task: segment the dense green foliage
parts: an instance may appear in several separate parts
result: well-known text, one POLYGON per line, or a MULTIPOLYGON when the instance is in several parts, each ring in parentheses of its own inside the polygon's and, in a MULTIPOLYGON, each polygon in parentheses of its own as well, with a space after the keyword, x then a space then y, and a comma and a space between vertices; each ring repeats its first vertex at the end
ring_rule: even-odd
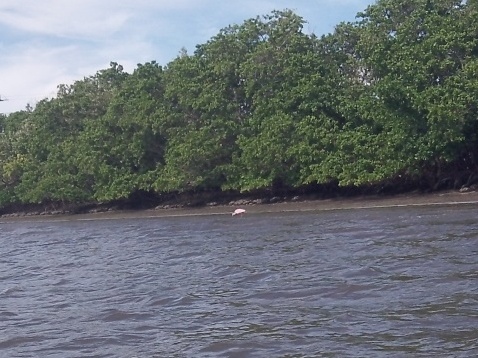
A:
POLYGON ((298 188, 311 184, 361 187, 375 185, 385 187, 402 186, 411 182, 424 188, 455 187, 475 182, 478 171, 478 6, 476 1, 440 0, 380 0, 358 15, 356 23, 339 23, 334 32, 320 38, 303 32, 304 20, 290 10, 278 11, 224 29, 189 55, 184 51, 164 68, 155 62, 139 64, 132 74, 124 72, 122 66, 113 62, 109 68, 69 85, 60 85, 57 98, 40 101, 35 107, 0 117, 0 207, 12 203, 61 203, 102 202, 130 198, 139 192, 164 193, 204 190, 235 190, 243 192, 277 187, 298 188))

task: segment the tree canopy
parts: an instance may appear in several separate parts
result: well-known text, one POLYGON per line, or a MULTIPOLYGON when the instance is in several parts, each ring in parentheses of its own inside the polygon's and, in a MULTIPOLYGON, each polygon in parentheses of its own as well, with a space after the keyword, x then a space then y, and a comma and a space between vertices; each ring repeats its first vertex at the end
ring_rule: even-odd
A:
POLYGON ((43 100, 34 107, 0 117, 0 205, 59 202, 64 203, 104 202, 132 198, 139 192, 159 194, 208 190, 245 192, 281 188, 295 189, 310 185, 332 185, 356 187, 404 187, 408 185, 428 189, 466 185, 478 180, 478 77, 478 7, 476 1, 440 0, 380 0, 357 15, 357 21, 337 24, 334 32, 320 37, 304 32, 305 20, 291 10, 278 11, 226 27, 190 55, 184 51, 164 67, 153 61, 138 65, 132 73, 126 73, 120 64, 111 61, 110 67, 70 85, 60 84, 56 98, 43 100))

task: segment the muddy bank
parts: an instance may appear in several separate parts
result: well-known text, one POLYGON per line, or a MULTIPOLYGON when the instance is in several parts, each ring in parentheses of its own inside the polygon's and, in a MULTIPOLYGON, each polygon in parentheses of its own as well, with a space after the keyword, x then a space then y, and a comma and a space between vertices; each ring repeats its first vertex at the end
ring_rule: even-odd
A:
POLYGON ((52 211, 34 211, 9 213, 1 216, 0 221, 25 220, 83 220, 106 219, 159 217, 212 215, 230 215, 238 207, 245 208, 248 214, 283 212, 318 211, 408 206, 447 205, 455 205, 478 204, 478 191, 472 189, 457 191, 447 191, 425 194, 416 192, 390 196, 358 196, 342 198, 316 199, 305 196, 295 196, 291 198, 274 197, 269 199, 257 199, 243 198, 220 203, 212 201, 200 206, 194 205, 189 206, 184 204, 165 204, 147 209, 122 209, 109 206, 101 207, 97 206, 89 208, 82 212, 69 212, 64 210, 52 211))

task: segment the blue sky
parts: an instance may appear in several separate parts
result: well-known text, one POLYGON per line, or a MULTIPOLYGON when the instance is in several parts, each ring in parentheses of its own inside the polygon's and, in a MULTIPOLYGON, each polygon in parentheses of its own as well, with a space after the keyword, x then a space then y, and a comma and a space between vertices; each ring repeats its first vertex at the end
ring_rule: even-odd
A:
POLYGON ((223 28, 233 24, 241 24, 244 20, 269 13, 273 10, 291 9, 307 21, 304 31, 320 35, 333 32, 335 26, 343 21, 353 21, 356 14, 376 1, 369 0, 256 0, 227 1, 221 0, 16 0, 0 0, 0 97, 9 99, 0 103, 0 113, 8 113, 24 109, 28 102, 33 106, 41 99, 55 96, 58 84, 70 84, 109 66, 110 61, 121 63, 127 72, 131 72, 137 64, 154 60, 163 66, 173 60, 184 46, 190 54, 194 52, 195 46, 206 42, 223 28))

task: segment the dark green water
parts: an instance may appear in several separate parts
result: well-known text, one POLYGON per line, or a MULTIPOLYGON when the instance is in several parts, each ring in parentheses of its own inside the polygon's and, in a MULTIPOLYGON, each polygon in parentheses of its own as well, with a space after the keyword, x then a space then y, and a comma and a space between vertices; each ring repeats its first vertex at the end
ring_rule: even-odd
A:
POLYGON ((348 210, 321 212, 247 215, 239 219, 224 215, 196 217, 57 222, 20 222, 0 224, 0 357, 473 357, 478 355, 478 207, 470 204, 461 206, 348 210))

